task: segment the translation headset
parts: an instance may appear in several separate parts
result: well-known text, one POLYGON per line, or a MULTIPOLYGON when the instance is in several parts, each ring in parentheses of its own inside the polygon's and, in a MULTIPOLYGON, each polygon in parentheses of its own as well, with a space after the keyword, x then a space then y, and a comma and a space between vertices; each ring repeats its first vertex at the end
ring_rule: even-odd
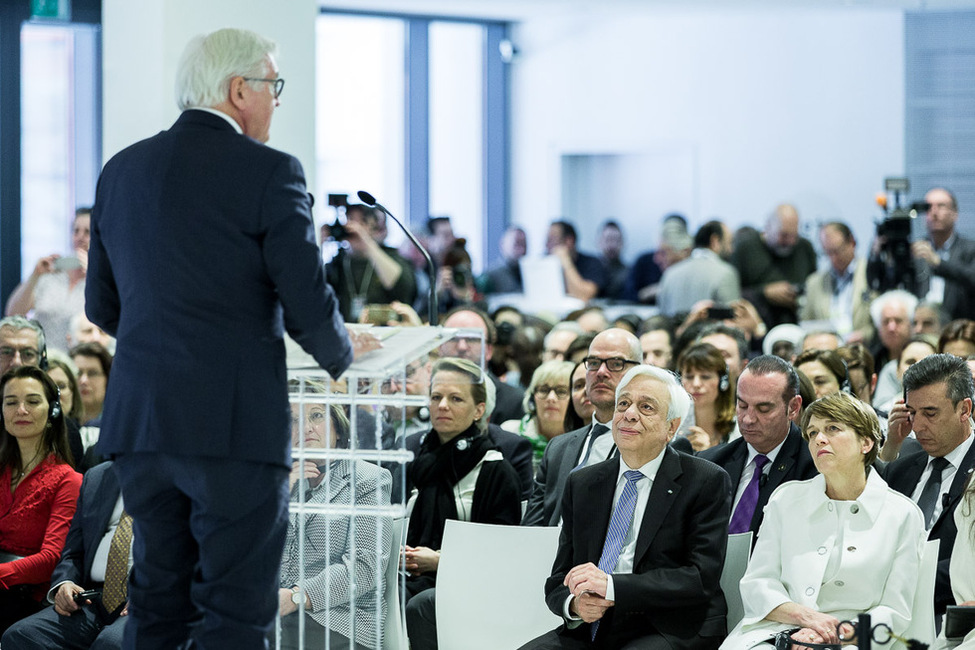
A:
POLYGON ((852 386, 850 378, 848 365, 846 361, 841 359, 841 361, 843 364, 844 372, 844 376, 840 386, 840 391, 847 394, 853 394, 852 386))
POLYGON ((720 375, 719 380, 719 386, 718 386, 720 393, 728 390, 730 386, 729 374, 725 371, 720 375))

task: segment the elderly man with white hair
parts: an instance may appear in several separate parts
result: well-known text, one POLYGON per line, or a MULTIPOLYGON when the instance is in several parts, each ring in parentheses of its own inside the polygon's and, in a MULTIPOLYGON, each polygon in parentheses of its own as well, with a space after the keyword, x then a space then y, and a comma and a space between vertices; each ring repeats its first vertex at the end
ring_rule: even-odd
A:
POLYGON ((900 381, 897 375, 897 366, 901 354, 910 339, 911 335, 914 312, 918 304, 918 299, 908 291, 898 289, 886 292, 877 297, 871 305, 871 316, 878 333, 879 341, 871 351, 875 360, 875 367, 879 368, 877 385, 874 394, 873 405, 877 407, 889 401, 900 389, 900 381))
POLYGON ((669 647, 678 650, 703 650, 717 647, 725 632, 726 607, 719 580, 724 558, 731 501, 731 481, 725 471, 707 461, 673 450, 669 444, 690 404, 690 399, 672 372, 649 365, 637 365, 624 374, 618 384, 611 432, 620 456, 580 469, 570 475, 562 504, 563 525, 556 560, 545 588, 548 605, 566 624, 524 645, 523 650, 606 647, 617 648, 669 647))

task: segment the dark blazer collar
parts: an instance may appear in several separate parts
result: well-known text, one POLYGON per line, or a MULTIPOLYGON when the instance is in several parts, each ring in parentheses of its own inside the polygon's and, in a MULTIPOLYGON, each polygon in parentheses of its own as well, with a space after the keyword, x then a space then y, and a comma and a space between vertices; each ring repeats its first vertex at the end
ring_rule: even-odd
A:
POLYGON ((188 109, 183 111, 173 127, 178 128, 193 126, 200 126, 233 132, 236 132, 232 125, 222 118, 207 111, 195 109, 188 109))
POLYGON ((665 455, 652 485, 636 545, 634 556, 634 567, 638 564, 648 549, 674 502, 681 490, 681 486, 678 481, 683 472, 680 454, 668 446, 663 450, 665 455))
POLYGON ((809 453, 806 449, 799 429, 794 422, 791 422, 789 432, 783 445, 768 472, 768 492, 772 491, 778 486, 796 463, 800 453, 809 453))

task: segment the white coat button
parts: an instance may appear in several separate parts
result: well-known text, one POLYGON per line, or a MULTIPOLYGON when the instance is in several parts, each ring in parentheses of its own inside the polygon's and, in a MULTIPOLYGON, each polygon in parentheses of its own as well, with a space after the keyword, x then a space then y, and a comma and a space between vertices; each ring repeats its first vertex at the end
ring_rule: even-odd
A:
POLYGON ((815 594, 815 589, 811 587, 808 587, 805 592, 807 596, 811 596, 815 594))
POLYGON ((834 508, 833 503, 829 503, 828 505, 828 509, 831 513, 832 512, 834 508))
POLYGON ((819 555, 825 555, 827 552, 827 550, 825 546, 821 546, 818 550, 819 555))
POLYGON ((842 580, 838 580, 834 582, 835 586, 840 587, 846 586, 845 585, 845 584, 842 580))
POLYGON ((857 504, 853 504, 850 509, 851 513, 856 514, 859 512, 859 507, 857 504))
POLYGON ((855 546, 850 546, 845 549, 849 552, 853 552, 857 550, 855 546))

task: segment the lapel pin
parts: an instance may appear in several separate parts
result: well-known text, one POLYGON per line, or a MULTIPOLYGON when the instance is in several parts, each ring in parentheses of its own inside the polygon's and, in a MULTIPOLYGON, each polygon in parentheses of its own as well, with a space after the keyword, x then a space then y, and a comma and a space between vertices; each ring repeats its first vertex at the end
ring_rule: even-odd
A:
POLYGON ((786 469, 784 464, 780 464, 777 468, 778 471, 783 471, 786 469))
POLYGON ((673 490, 672 489, 668 489, 668 494, 673 494, 673 490))

